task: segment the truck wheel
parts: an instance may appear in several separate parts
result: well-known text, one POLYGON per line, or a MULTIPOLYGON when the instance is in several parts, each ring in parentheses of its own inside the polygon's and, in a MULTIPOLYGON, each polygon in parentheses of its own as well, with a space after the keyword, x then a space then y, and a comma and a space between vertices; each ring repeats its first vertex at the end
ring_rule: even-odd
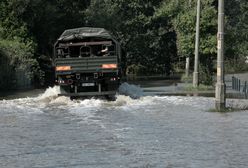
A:
POLYGON ((106 100, 111 101, 115 101, 116 100, 116 96, 114 95, 107 95, 105 96, 106 100))

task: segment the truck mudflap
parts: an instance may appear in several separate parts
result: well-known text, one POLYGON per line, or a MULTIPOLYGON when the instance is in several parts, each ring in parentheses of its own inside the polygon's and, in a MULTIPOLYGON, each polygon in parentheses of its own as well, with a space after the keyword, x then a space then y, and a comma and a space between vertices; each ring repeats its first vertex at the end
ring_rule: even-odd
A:
POLYGON ((63 96, 74 97, 78 97, 93 96, 112 96, 116 94, 118 92, 114 91, 104 91, 100 92, 86 92, 70 93, 63 93, 57 95, 59 96, 63 96))

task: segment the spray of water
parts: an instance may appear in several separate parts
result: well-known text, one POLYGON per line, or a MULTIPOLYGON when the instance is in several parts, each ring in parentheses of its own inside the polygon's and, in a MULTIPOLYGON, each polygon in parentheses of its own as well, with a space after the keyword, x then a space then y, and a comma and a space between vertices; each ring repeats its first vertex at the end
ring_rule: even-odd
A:
POLYGON ((37 97, 37 99, 41 99, 39 100, 50 98, 48 99, 52 99, 58 97, 58 93, 59 95, 61 93, 60 88, 59 86, 55 86, 53 87, 49 87, 48 90, 47 88, 45 92, 37 97))
POLYGON ((99 99, 92 98, 90 99, 86 99, 72 100, 68 97, 60 96, 57 95, 61 93, 59 86, 49 87, 41 94, 36 97, 29 98, 29 97, 25 98, 21 98, 12 100, 2 101, 0 102, 0 106, 6 107, 8 106, 10 110, 15 107, 22 108, 27 110, 34 111, 34 109, 46 110, 50 108, 65 109, 71 109, 78 112, 81 111, 92 111, 91 109, 111 108, 115 108, 133 106, 138 106, 144 103, 147 104, 152 100, 147 97, 143 97, 143 92, 141 88, 137 86, 128 84, 129 83, 123 83, 119 89, 120 94, 116 95, 116 101, 110 101, 99 99))
POLYGON ((141 97, 144 96, 143 90, 138 86, 136 85, 129 84, 125 82, 125 83, 122 84, 119 88, 119 94, 127 96, 131 96, 129 97, 134 98, 136 99, 141 97))

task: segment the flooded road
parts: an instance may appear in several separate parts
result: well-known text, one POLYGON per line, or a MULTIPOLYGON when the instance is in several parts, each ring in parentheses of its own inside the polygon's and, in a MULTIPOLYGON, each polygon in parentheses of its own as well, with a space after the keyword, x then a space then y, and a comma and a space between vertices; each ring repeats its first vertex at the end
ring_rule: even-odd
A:
MULTIPOLYGON (((94 99, 76 100, 71 100, 65 97, 57 97, 58 88, 49 88, 45 93, 33 98, 24 98, 0 101, 0 167, 7 168, 154 168, 248 168, 248 111, 229 113, 224 114, 218 113, 208 112, 209 109, 214 107, 214 98, 192 97, 169 97, 145 96, 138 99, 132 99, 127 96, 118 96, 116 101, 109 102, 105 100, 94 99)), ((248 101, 230 100, 227 104, 248 104, 248 101)))

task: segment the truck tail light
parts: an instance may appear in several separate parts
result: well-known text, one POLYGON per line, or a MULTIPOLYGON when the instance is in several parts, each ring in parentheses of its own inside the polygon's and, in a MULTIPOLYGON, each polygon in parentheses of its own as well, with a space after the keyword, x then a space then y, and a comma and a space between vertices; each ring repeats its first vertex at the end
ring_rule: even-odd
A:
POLYGON ((61 84, 65 84, 65 81, 63 80, 58 80, 58 83, 61 84))
POLYGON ((102 64, 102 68, 105 69, 110 69, 117 68, 117 64, 102 64))
POLYGON ((66 71, 71 70, 71 66, 57 66, 56 69, 56 71, 66 71))
POLYGON ((71 79, 67 80, 63 80, 61 79, 56 81, 58 82, 56 83, 61 84, 67 84, 71 85, 73 82, 73 80, 71 79))
POLYGON ((114 77, 109 79, 111 80, 109 81, 116 81, 116 78, 114 77))

